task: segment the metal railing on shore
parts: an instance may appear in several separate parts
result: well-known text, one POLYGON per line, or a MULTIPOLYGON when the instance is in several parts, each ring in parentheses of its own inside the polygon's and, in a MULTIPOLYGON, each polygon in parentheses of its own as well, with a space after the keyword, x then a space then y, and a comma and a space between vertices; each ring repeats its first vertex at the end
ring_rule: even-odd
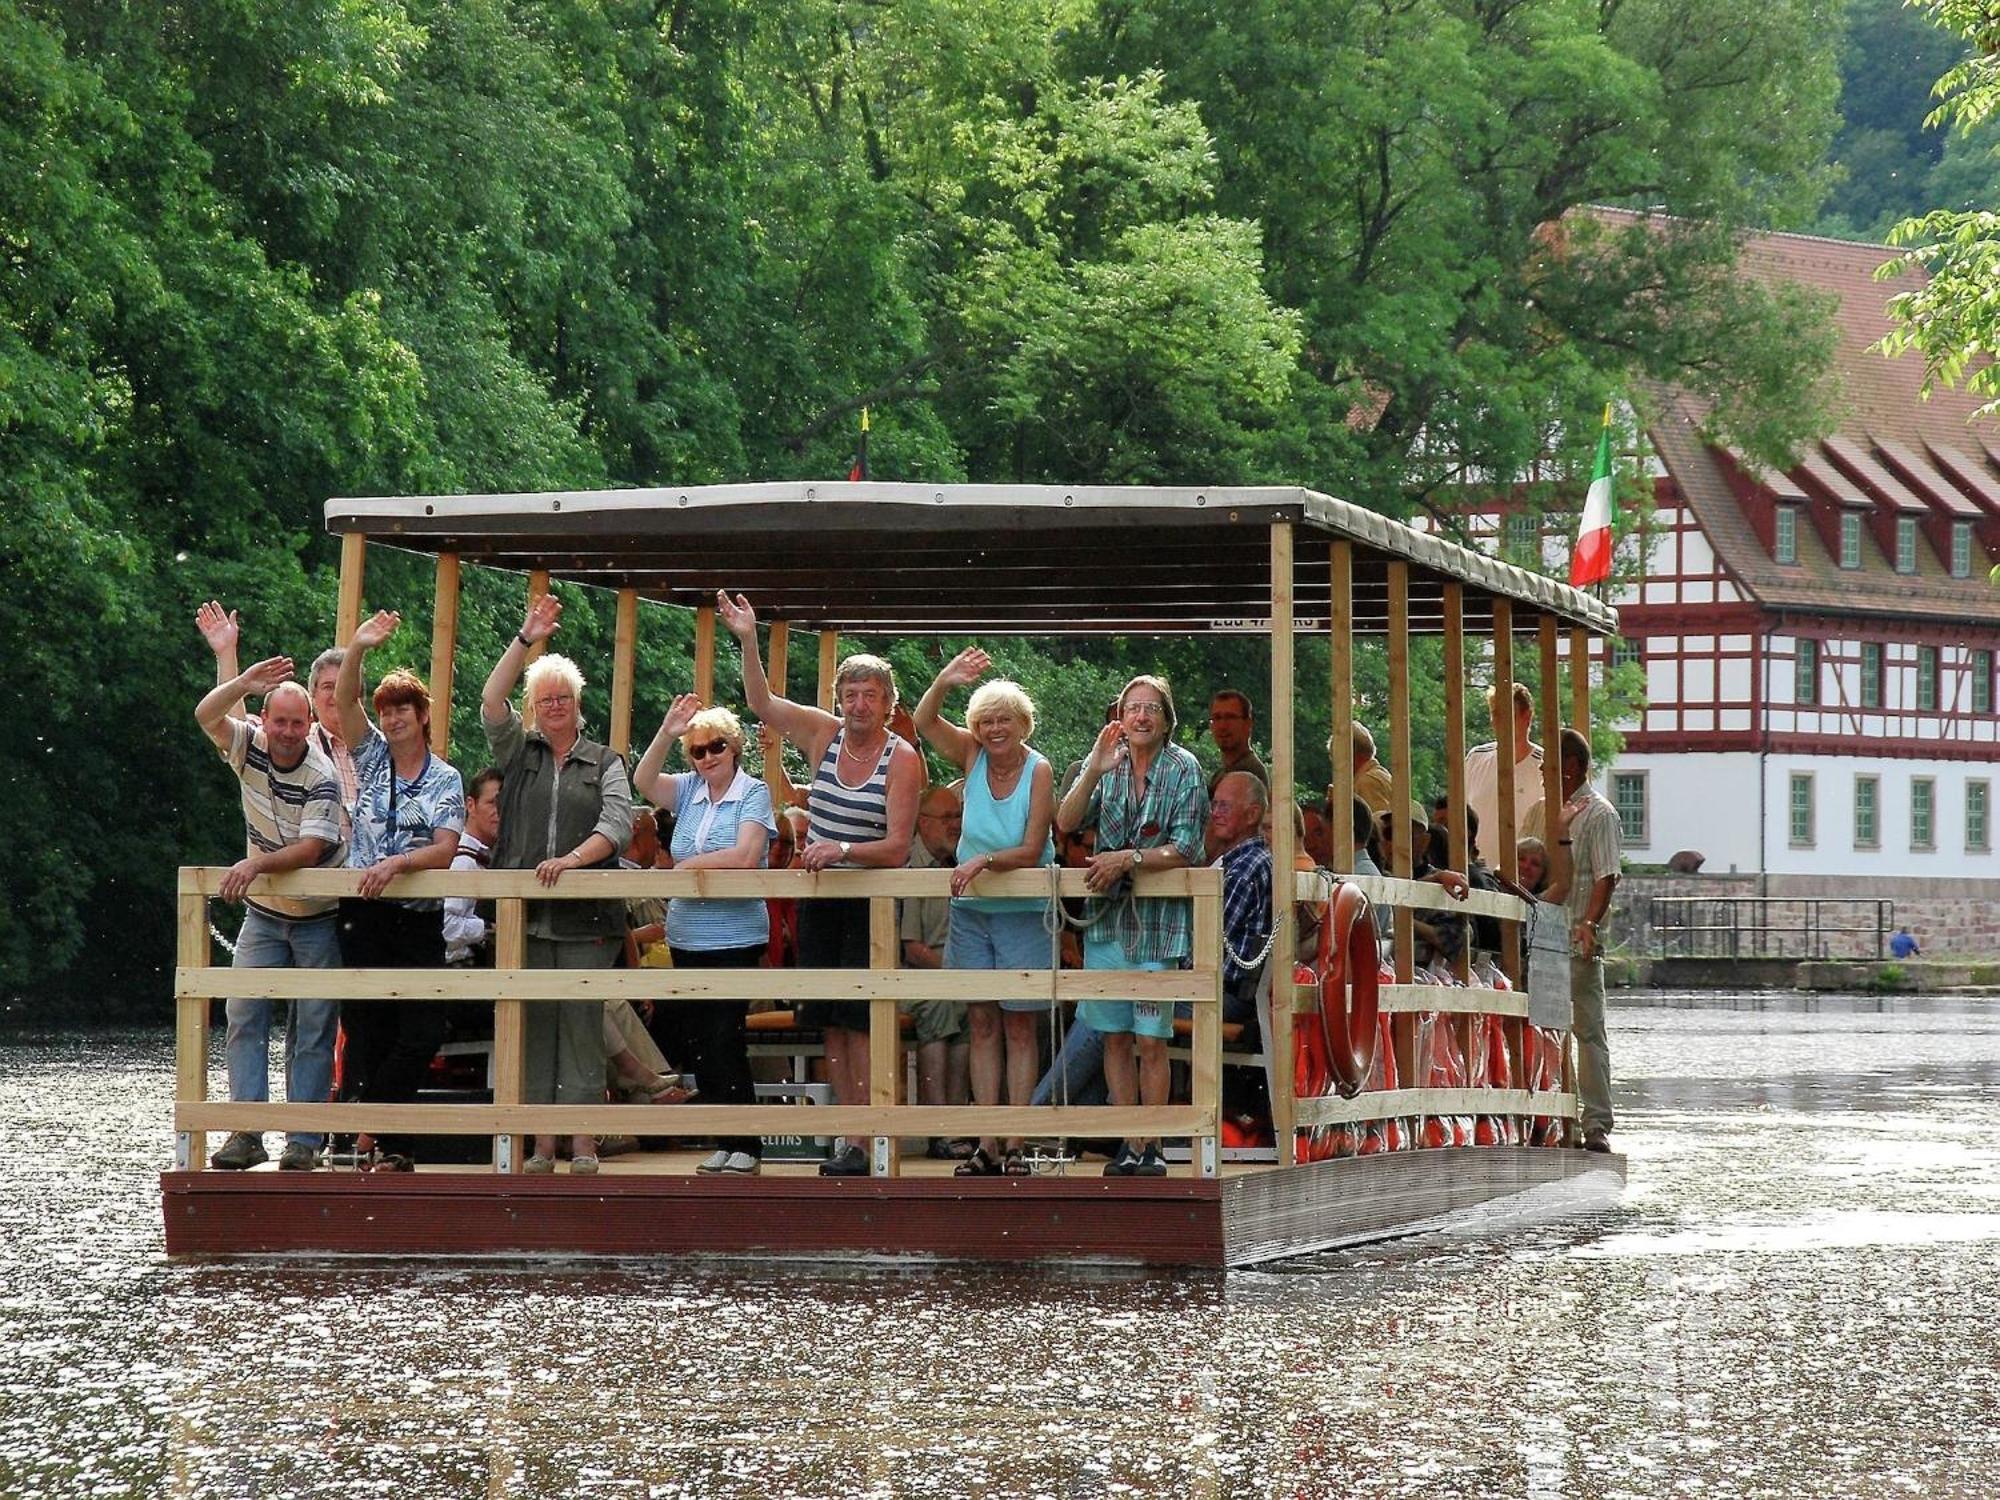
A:
POLYGON ((1742 959, 1885 959, 1888 936, 1896 929, 1894 900, 1865 898, 1716 896, 1652 896, 1644 913, 1651 956, 1742 959))

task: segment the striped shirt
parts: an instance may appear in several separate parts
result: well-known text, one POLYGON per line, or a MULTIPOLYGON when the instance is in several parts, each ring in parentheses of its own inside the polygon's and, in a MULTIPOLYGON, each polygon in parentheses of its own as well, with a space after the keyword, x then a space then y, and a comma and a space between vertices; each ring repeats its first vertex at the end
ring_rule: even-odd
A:
MULTIPOLYGON (((859 787, 849 787, 838 775, 846 731, 844 724, 829 744, 817 768, 809 793, 809 840, 823 842, 869 843, 887 839, 889 831, 887 800, 888 773, 893 752, 900 739, 892 733, 887 735, 880 756, 866 780, 859 787)), ((833 868, 854 868, 852 861, 837 861, 833 868)))
MULTIPOLYGON (((436 831, 463 832, 466 816, 462 779, 456 768, 426 750, 423 765, 414 779, 397 776, 387 740, 372 725, 366 741, 353 752, 360 788, 348 860, 349 868, 364 869, 395 855, 418 852, 433 845, 436 831)), ((437 898, 398 901, 411 909, 441 911, 442 902, 437 898)))
MULTIPOLYGON (((735 848, 744 822, 763 827, 769 837, 775 837, 775 821, 769 787, 739 770, 719 800, 714 800, 700 772, 685 772, 666 778, 675 821, 670 848, 676 864, 696 855, 735 848)), ((665 925, 668 944, 675 949, 702 952, 764 946, 769 940, 769 913, 762 899, 709 899, 676 897, 668 903, 665 925)))
MULTIPOLYGON (((231 744, 221 755, 239 779, 248 855, 266 854, 309 838, 325 842, 328 848, 318 866, 340 868, 346 859, 337 779, 331 765, 309 740, 299 764, 288 770, 274 766, 263 730, 241 719, 230 718, 231 744)), ((336 898, 297 898, 263 895, 249 899, 250 906, 281 919, 300 920, 324 915, 336 907, 336 898)))

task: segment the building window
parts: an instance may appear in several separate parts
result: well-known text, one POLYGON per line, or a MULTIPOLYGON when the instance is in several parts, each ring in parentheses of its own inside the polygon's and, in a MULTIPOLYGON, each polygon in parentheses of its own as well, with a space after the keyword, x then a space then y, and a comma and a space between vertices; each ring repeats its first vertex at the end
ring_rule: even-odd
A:
POLYGON ((1621 844, 1628 846, 1643 846, 1649 843, 1647 824, 1647 774, 1641 771, 1619 771, 1613 773, 1611 779, 1612 802, 1619 816, 1621 844))
POLYGON ((1965 578, 1970 576, 1972 568, 1972 554, 1973 532, 1972 524, 1967 521, 1953 521, 1951 532, 1951 573, 1953 577, 1965 578))
POLYGON ((1917 665, 1917 707, 1919 711, 1935 712, 1938 702, 1938 651, 1936 647, 1924 646, 1918 648, 1917 665))
POLYGON ((1990 852, 1990 789, 1987 780, 1971 780, 1966 783, 1965 830, 1965 846, 1968 852, 1990 852))
POLYGON ((1781 564, 1795 564, 1797 560, 1797 510, 1794 506, 1784 505, 1776 509, 1774 560, 1781 564))
POLYGON ((1860 704, 1866 708, 1880 708, 1883 702, 1882 683, 1883 648, 1880 643, 1866 642, 1861 644, 1860 687, 1860 704))
POLYGON ((1819 701, 1819 642, 1813 639, 1801 638, 1795 641, 1795 702, 1800 705, 1816 705, 1819 701))
POLYGON ((1970 652, 1969 667, 1971 678, 1971 710, 1977 714, 1991 714, 1993 705, 1993 668, 1991 651, 1982 649, 1970 652))
POLYGON ((1811 847, 1814 842, 1814 789, 1813 776, 1809 773, 1793 773, 1790 778, 1789 809, 1790 844, 1794 847, 1811 847))
POLYGON ((1515 512, 1508 515, 1505 522, 1504 550, 1507 560, 1523 566, 1538 566, 1541 561, 1541 528, 1539 516, 1531 512, 1515 512))
POLYGON ((1854 844, 1857 849, 1879 849, 1879 778, 1871 775, 1857 775, 1854 784, 1854 844))
POLYGON ((1913 778, 1911 785, 1910 824, 1910 844, 1913 851, 1932 850, 1935 846, 1934 812, 1935 784, 1931 778, 1913 778))
POLYGON ((1840 566, 1844 569, 1858 569, 1861 565, 1861 541, 1862 521, 1859 514, 1845 511, 1840 517, 1840 566))
POLYGON ((1896 570, 1900 573, 1914 573, 1917 568, 1917 524, 1914 517, 1900 516, 1896 518, 1895 532, 1896 548, 1896 570))
POLYGON ((1624 666, 1641 664, 1644 659, 1644 640, 1639 638, 1620 638, 1614 638, 1611 645, 1610 660, 1611 669, 1615 670, 1624 666))

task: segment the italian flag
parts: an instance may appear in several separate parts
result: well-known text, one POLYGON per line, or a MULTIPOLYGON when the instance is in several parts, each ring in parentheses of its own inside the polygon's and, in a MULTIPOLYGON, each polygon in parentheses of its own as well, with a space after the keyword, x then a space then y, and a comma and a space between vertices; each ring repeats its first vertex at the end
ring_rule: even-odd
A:
POLYGON ((1608 403, 1571 562, 1570 585, 1584 587, 1606 581, 1611 574, 1613 485, 1611 447, 1611 408, 1608 403))

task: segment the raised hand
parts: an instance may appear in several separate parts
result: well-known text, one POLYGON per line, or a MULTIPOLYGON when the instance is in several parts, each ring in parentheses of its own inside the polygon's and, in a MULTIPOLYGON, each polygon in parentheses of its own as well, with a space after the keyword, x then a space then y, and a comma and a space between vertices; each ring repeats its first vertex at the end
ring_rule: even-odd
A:
POLYGON ((740 592, 732 601, 726 590, 719 589, 716 598, 717 614, 725 626, 739 641, 754 642, 757 623, 754 609, 740 592))
POLYGON ((279 685, 291 679, 294 669, 293 660, 288 657, 280 656, 258 662, 241 674, 239 679, 244 693, 267 694, 279 685))
POLYGON ((400 614, 393 611, 380 610, 359 625, 349 643, 351 647, 365 652, 380 645, 388 639, 400 625, 400 614))
POLYGON ((224 610, 219 602, 211 600, 200 606, 196 615, 196 626, 213 652, 219 657, 237 646, 239 638, 239 625, 237 612, 224 610))
POLYGON ((957 654, 938 674, 938 680, 949 686, 970 686, 993 667, 988 653, 976 647, 969 647, 957 654))
POLYGON ((704 706, 700 697, 692 693, 678 695, 672 702, 661 723, 661 732, 677 738, 686 732, 693 718, 704 706))
POLYGON ((557 631, 563 607, 561 601, 552 594, 542 594, 534 597, 530 602, 519 635, 531 645, 547 639, 557 631))
POLYGON ((1124 749, 1124 738, 1121 726, 1114 722, 1103 726, 1093 744, 1090 760, 1093 770, 1100 776, 1108 773, 1119 763, 1124 749))

